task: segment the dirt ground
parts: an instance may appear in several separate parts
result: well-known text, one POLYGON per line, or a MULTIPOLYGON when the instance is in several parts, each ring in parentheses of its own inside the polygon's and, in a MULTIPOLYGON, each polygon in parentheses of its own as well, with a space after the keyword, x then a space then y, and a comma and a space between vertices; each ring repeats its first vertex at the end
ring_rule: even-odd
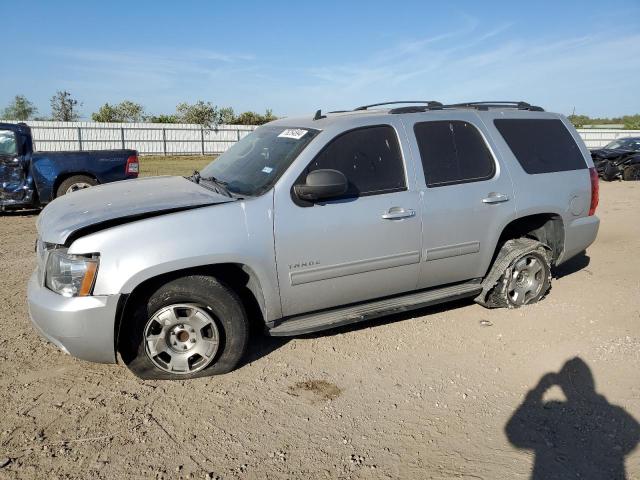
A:
POLYGON ((245 365, 228 375, 181 382, 142 382, 123 366, 91 364, 68 357, 40 339, 29 324, 24 287, 34 266, 35 215, 4 215, 0 220, 0 478, 363 478, 529 478, 535 465, 537 478, 577 478, 570 473, 576 464, 588 469, 582 478, 592 478, 597 467, 610 469, 596 478, 621 478, 625 464, 627 478, 640 479, 640 448, 636 448, 640 406, 640 183, 602 184, 599 213, 603 224, 597 241, 586 254, 557 271, 552 290, 543 303, 518 310, 487 310, 468 301, 419 311, 325 333, 287 340, 255 337, 245 365))

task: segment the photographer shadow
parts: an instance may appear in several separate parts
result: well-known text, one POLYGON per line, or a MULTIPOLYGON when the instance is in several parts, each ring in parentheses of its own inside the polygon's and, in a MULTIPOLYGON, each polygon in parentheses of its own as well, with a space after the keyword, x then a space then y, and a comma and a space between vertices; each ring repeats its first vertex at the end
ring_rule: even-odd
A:
POLYGON ((549 373, 543 376, 535 387, 527 393, 526 398, 505 426, 505 432, 511 444, 520 449, 534 450, 535 458, 531 479, 536 480, 543 479, 547 480, 573 478, 596 479, 626 479, 624 459, 635 447, 640 438, 640 426, 633 417, 622 408, 609 403, 606 398, 595 391, 595 384, 590 368, 582 359, 576 357, 566 362, 558 373, 549 373), (544 402, 543 397, 552 386, 559 386, 567 401, 552 400, 544 402))

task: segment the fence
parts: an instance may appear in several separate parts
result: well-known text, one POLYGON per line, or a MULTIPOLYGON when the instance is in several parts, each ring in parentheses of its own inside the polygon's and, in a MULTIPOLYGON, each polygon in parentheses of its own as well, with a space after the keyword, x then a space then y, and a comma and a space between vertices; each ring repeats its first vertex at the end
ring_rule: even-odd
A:
MULTIPOLYGON (((198 125, 186 124, 122 123, 70 122, 37 121, 29 121, 33 134, 36 149, 42 151, 72 150, 109 149, 125 148, 136 149, 142 155, 200 155, 221 153, 256 128, 252 126, 236 125, 221 125, 213 129, 205 129, 198 125)), ((640 130, 604 129, 577 129, 588 148, 599 148, 620 137, 640 136, 640 130)))
POLYGON ((608 143, 618 138, 627 137, 640 137, 640 130, 609 129, 587 129, 583 128, 577 130, 588 148, 600 148, 604 146, 608 143))
POLYGON ((136 150, 143 155, 201 155, 222 153, 257 127, 252 126, 236 125, 222 125, 209 129, 190 124, 115 123, 75 122, 27 121, 32 130, 35 150, 42 151, 113 149, 127 148, 136 150))

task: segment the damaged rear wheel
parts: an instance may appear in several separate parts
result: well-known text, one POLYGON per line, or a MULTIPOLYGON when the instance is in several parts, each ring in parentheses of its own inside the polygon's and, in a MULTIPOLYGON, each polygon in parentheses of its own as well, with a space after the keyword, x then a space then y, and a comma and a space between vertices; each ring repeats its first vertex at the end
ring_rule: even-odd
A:
POLYGON ((485 280, 483 294, 476 298, 477 302, 489 308, 517 308, 538 302, 546 295, 550 288, 551 282, 550 254, 546 247, 540 242, 524 238, 507 241, 500 252, 489 275, 485 280))

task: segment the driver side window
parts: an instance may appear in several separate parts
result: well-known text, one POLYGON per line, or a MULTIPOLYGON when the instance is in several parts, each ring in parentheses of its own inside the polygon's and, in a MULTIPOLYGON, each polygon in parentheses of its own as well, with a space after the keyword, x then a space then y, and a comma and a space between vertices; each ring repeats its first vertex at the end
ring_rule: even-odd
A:
POLYGON ((9 155, 17 155, 17 145, 16 136, 14 132, 9 130, 0 130, 0 154, 9 155))
POLYGON ((352 197, 388 193, 406 189, 405 175, 402 157, 396 133, 393 127, 386 125, 360 128, 346 132, 336 137, 320 152, 303 173, 302 180, 310 172, 321 169, 333 169, 342 172, 348 180, 348 189, 344 197, 352 197))

